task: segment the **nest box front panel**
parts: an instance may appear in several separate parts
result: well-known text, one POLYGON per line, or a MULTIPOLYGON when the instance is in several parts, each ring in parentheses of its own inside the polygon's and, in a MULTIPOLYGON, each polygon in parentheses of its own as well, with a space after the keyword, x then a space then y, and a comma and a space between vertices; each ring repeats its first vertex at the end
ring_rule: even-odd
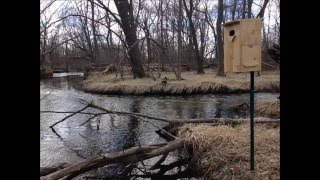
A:
POLYGON ((230 26, 225 26, 224 29, 224 71, 227 72, 232 72, 236 71, 240 63, 241 54, 240 51, 240 23, 236 23, 230 26))
POLYGON ((241 66, 240 71, 242 72, 259 71, 261 70, 261 29, 262 23, 261 19, 243 19, 245 20, 241 20, 241 66))
POLYGON ((243 72, 258 71, 261 69, 261 45, 257 45, 250 47, 246 46, 242 46, 241 53, 242 51, 242 58, 241 56, 242 62, 242 67, 244 67, 240 70, 243 72))

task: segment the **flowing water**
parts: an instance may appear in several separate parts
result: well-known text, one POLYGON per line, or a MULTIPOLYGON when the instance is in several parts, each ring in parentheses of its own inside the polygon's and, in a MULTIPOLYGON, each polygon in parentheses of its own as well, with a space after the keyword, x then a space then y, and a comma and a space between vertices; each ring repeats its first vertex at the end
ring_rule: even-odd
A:
MULTIPOLYGON (((54 74, 52 79, 41 80, 40 85, 41 111, 76 111, 84 107, 83 100, 94 103, 110 110, 136 112, 166 118, 195 118, 224 117, 237 118, 246 116, 246 114, 234 111, 229 107, 249 102, 249 94, 236 94, 232 95, 228 94, 216 94, 181 96, 124 96, 92 94, 79 90, 79 84, 83 78, 83 73, 60 73, 54 74)), ((96 117, 81 127, 80 125, 84 122, 92 115, 78 114, 55 126, 56 134, 48 127, 70 114, 64 113, 60 114, 54 113, 41 113, 40 118, 40 166, 50 166, 62 162, 73 163, 85 158, 102 153, 108 153, 120 151, 135 146, 166 142, 165 140, 160 137, 154 132, 158 129, 148 122, 141 121, 134 117, 128 116, 106 115, 96 117)), ((122 172, 125 166, 120 164, 114 164, 85 174, 85 176, 111 176, 116 175, 122 172)), ((263 99, 275 99, 280 94, 266 93, 255 93, 255 101, 263 99)), ((171 153, 163 164, 167 164, 178 159, 178 153, 171 153)), ((157 161, 157 157, 144 161, 147 166, 157 161)), ((157 125, 161 127, 166 126, 166 122, 152 121, 157 125)), ((134 174, 139 174, 139 170, 133 168, 134 174)), ((97 110, 89 109, 86 112, 98 112, 97 110)))

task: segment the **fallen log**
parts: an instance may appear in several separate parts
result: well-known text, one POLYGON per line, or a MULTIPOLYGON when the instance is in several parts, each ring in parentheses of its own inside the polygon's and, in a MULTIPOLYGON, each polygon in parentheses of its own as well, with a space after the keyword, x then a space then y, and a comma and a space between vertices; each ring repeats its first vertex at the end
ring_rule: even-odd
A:
POLYGON ((177 138, 176 140, 163 144, 148 145, 139 147, 133 147, 123 151, 114 153, 97 155, 65 168, 54 172, 50 174, 40 177, 40 180, 54 180, 62 178, 66 176, 69 178, 74 177, 81 174, 97 168, 102 167, 109 164, 116 163, 133 163, 148 159, 170 152, 180 148, 184 147, 185 140, 177 138))

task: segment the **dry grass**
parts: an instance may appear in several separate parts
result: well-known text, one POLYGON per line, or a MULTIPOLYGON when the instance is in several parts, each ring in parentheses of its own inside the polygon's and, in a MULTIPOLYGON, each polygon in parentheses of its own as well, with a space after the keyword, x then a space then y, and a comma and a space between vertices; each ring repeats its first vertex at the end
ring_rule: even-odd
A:
MULTIPOLYGON (((255 103, 255 116, 260 117, 266 117, 274 119, 276 119, 280 118, 280 100, 278 99, 263 99, 265 100, 260 100, 256 102, 255 103)), ((249 116, 250 112, 250 105, 247 103, 242 103, 242 104, 231 106, 230 109, 238 113, 243 113, 248 116, 249 116)))
POLYGON ((272 118, 280 118, 280 100, 278 99, 271 100, 273 101, 268 100, 257 102, 255 109, 255 114, 256 116, 260 116, 272 118))
POLYGON ((187 124, 181 127, 178 133, 179 137, 185 138, 193 144, 193 158, 190 165, 207 179, 280 179, 280 131, 279 127, 271 127, 264 124, 255 125, 255 174, 251 175, 249 170, 250 160, 250 144, 249 135, 250 131, 248 122, 234 128, 225 125, 219 126, 211 126, 203 124, 199 125, 195 125, 187 124))
MULTIPOLYGON (((135 79, 128 75, 124 77, 124 80, 120 80, 119 78, 115 79, 115 74, 104 75, 95 73, 89 76, 83 83, 83 90, 94 93, 115 94, 129 94, 133 95, 154 94, 165 94, 172 95, 189 94, 212 93, 242 92, 249 92, 249 87, 250 73, 233 74, 235 73, 229 74, 225 77, 216 77, 216 73, 209 69, 204 75, 200 75, 193 72, 183 72, 182 75, 183 81, 177 81, 173 73, 169 72, 162 73, 162 76, 154 81, 150 78, 135 79), (161 82, 164 77, 168 77, 168 82, 165 86, 161 82)), ((261 76, 255 78, 255 89, 259 92, 279 92, 280 86, 280 78, 279 72, 262 72, 261 76)))

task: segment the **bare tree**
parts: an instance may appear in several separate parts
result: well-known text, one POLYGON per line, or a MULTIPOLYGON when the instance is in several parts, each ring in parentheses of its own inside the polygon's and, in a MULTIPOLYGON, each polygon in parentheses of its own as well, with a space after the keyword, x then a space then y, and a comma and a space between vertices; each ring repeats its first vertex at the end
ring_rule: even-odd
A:
POLYGON ((205 12, 204 10, 205 16, 205 20, 211 28, 214 36, 214 40, 215 44, 214 50, 216 53, 216 59, 218 59, 217 46, 218 46, 217 44, 217 40, 216 27, 215 29, 213 21, 209 15, 208 10, 207 4, 205 7, 205 12))
POLYGON ((251 18, 252 12, 252 6, 253 0, 248 0, 248 5, 247 3, 248 7, 248 13, 247 17, 250 18, 251 18))
POLYGON ((247 5, 246 0, 243 0, 242 3, 242 19, 246 18, 245 14, 246 16, 246 3, 247 5))
MULTIPOLYGON (((161 47, 164 47, 164 39, 163 34, 164 36, 163 27, 163 11, 162 6, 163 8, 162 4, 163 6, 163 0, 160 0, 159 3, 159 14, 158 16, 160 20, 160 41, 161 47)), ((164 71, 164 57, 163 52, 160 52, 160 58, 161 66, 161 70, 164 71)))
POLYGON ((118 11, 121 18, 122 26, 126 39, 126 41, 131 50, 128 52, 130 57, 130 62, 131 64, 134 77, 136 77, 140 78, 145 76, 145 73, 142 65, 140 51, 138 46, 133 44, 137 41, 136 29, 137 27, 135 21, 134 23, 133 11, 133 7, 132 0, 130 4, 127 0, 124 1, 122 0, 115 0, 115 3, 118 11))
POLYGON ((63 2, 59 7, 49 14, 48 13, 48 8, 49 10, 56 1, 57 0, 51 0, 53 1, 42 1, 39 6, 45 6, 40 9, 40 67, 42 68, 46 65, 51 64, 51 60, 47 55, 54 51, 56 49, 65 42, 62 43, 56 42, 58 36, 59 26, 56 26, 56 28, 49 28, 55 23, 61 21, 61 19, 52 22, 53 17, 58 11, 61 7, 69 3, 63 2), (51 42, 55 42, 55 45, 51 44, 51 45, 48 43, 50 39, 50 35, 52 35, 51 38, 51 42), (48 3, 44 5, 44 2, 48 3))
POLYGON ((178 17, 178 80, 181 80, 181 69, 182 53, 182 38, 181 34, 182 28, 182 0, 179 0, 179 4, 178 17))
POLYGON ((235 18, 235 16, 237 5, 237 0, 234 0, 233 3, 232 16, 232 20, 236 19, 235 18))
MULTIPOLYGON (((97 0, 101 8, 102 8, 111 15, 113 16, 122 29, 125 35, 126 43, 128 47, 129 61, 131 65, 132 69, 133 76, 136 78, 141 78, 145 76, 145 72, 142 63, 141 57, 141 53, 137 43, 137 36, 136 32, 137 28, 137 23, 135 23, 135 20, 133 14, 133 7, 132 0, 130 2, 130 3, 126 0, 116 0, 114 1, 117 9, 118 10, 120 19, 100 0, 97 0)), ((88 0, 93 2, 95 1, 93 0, 88 0)))
POLYGON ((144 29, 146 33, 147 41, 147 52, 148 60, 148 64, 151 63, 152 57, 151 48, 150 37, 151 39, 150 34, 150 32, 148 26, 148 22, 147 17, 144 21, 144 29))
POLYGON ((197 36, 196 32, 192 18, 192 16, 194 8, 193 4, 193 0, 189 0, 189 4, 190 10, 188 8, 186 2, 186 0, 183 0, 183 1, 187 15, 189 22, 190 30, 192 38, 192 42, 194 49, 196 57, 197 65, 197 73, 200 74, 204 74, 203 65, 203 58, 200 53, 197 40, 197 36))
POLYGON ((99 60, 100 59, 99 52, 98 44, 97 40, 97 36, 95 24, 94 18, 95 19, 94 15, 95 13, 94 9, 94 5, 93 1, 89 1, 91 2, 91 15, 92 13, 91 21, 91 25, 94 44, 94 58, 95 60, 99 60))
POLYGON ((263 18, 264 17, 265 9, 269 1, 270 0, 264 0, 263 6, 261 8, 257 16, 255 17, 259 18, 263 18))
POLYGON ((223 17, 223 0, 219 0, 218 3, 218 14, 216 26, 217 28, 217 42, 218 48, 217 46, 218 59, 218 63, 217 76, 225 76, 224 69, 224 54, 223 45, 222 36, 221 25, 223 17))

